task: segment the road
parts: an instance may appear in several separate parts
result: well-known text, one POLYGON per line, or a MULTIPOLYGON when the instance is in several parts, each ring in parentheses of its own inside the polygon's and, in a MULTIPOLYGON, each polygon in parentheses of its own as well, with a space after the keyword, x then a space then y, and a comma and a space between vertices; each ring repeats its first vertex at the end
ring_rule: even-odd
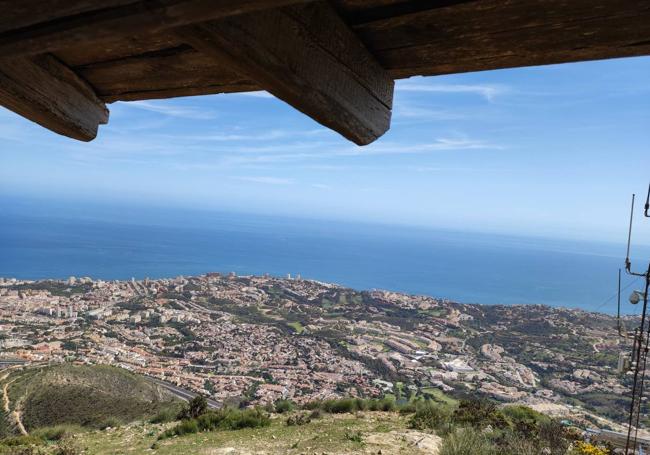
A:
POLYGON ((24 360, 20 359, 0 359, 0 369, 13 366, 19 366, 27 364, 28 362, 24 360))
MULTIPOLYGON (((145 376, 148 380, 157 384, 163 387, 172 393, 176 396, 186 401, 189 401, 198 395, 197 393, 179 387, 172 384, 171 383, 154 378, 145 376)), ((217 409, 222 407, 221 403, 214 400, 207 398, 208 408, 217 409)))

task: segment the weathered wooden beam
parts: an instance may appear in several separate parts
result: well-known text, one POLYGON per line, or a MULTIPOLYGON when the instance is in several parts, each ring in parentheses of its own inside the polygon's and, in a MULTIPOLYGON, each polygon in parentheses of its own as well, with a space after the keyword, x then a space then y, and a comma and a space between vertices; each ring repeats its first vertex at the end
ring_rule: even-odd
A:
POLYGON ((184 41, 239 73, 257 82, 259 86, 321 123, 361 146, 374 141, 388 130, 390 123, 394 82, 326 1, 310 4, 265 11, 182 28, 177 32, 184 41))
POLYGON ((426 10, 386 18, 353 26, 354 30, 372 51, 382 65, 396 78, 417 75, 434 75, 568 62, 643 55, 650 55, 650 3, 646 0, 628 0, 624 2, 609 0, 595 2, 588 0, 518 0, 514 1, 494 0, 483 0, 470 2, 454 2, 441 6, 437 4, 426 10))
POLYGON ((4 59, 0 60, 0 104, 9 109, 55 132, 78 140, 89 141, 96 137, 99 124, 107 124, 109 112, 104 103, 98 99, 91 87, 71 70, 51 55, 46 54, 38 57, 4 59))
POLYGON ((254 82, 243 77, 205 55, 186 45, 177 47, 109 61, 74 67, 75 72, 92 84, 98 96, 105 101, 150 99, 213 93, 222 93, 260 90, 254 82))
POLYGON ((73 47, 81 42, 88 43, 112 40, 120 36, 127 37, 143 31, 154 33, 173 27, 298 3, 303 3, 311 0, 146 0, 125 2, 127 0, 67 0, 62 12, 53 11, 52 8, 43 8, 43 4, 48 3, 41 0, 20 0, 30 4, 35 3, 31 10, 24 5, 16 8, 14 0, 0 0, 0 11, 8 11, 13 18, 11 22, 0 19, 0 57, 23 55, 33 55, 73 47), (27 25, 19 28, 12 27, 12 23, 27 25))

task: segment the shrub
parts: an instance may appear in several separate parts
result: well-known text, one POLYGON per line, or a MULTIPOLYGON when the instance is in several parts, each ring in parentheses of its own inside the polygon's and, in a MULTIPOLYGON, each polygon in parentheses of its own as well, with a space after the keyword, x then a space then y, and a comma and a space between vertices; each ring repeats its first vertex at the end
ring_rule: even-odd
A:
POLYGON ((270 425, 270 417, 259 408, 242 410, 226 408, 215 411, 209 411, 194 419, 185 419, 177 425, 167 430, 160 435, 158 439, 163 439, 175 436, 181 436, 185 434, 196 433, 200 431, 229 430, 236 430, 244 428, 254 428, 266 426, 270 425))
POLYGON ((177 419, 194 419, 202 415, 207 412, 208 408, 207 400, 203 395, 198 395, 189 402, 187 406, 182 409, 178 414, 177 419))
POLYGON ((180 436, 186 434, 190 434, 197 433, 199 430, 197 420, 191 419, 193 420, 183 420, 180 424, 175 427, 175 434, 180 436))
POLYGON ((116 417, 112 416, 106 418, 99 423, 98 428, 101 430, 103 430, 110 427, 111 428, 115 428, 120 427, 123 423, 121 420, 116 417))
POLYGON ((58 443, 55 448, 51 453, 53 455, 79 455, 83 453, 82 449, 76 446, 76 444, 71 439, 67 438, 58 443))
POLYGON ((417 406, 420 401, 410 401, 406 403, 403 403, 405 404, 399 406, 399 413, 402 414, 408 414, 415 413, 417 408, 417 406))
POLYGON ((503 455, 503 452, 497 451, 486 436, 479 431, 473 428, 459 428, 447 436, 444 440, 438 455, 503 455))
POLYGON ((421 430, 430 429, 442 429, 451 425, 451 414, 449 410, 440 405, 428 400, 421 402, 417 403, 415 413, 411 418, 408 424, 413 428, 421 430))
POLYGON ((254 409, 247 409, 239 411, 233 411, 227 412, 226 416, 220 426, 225 429, 235 430, 245 428, 255 428, 267 426, 270 424, 270 419, 268 415, 264 413, 261 409, 256 408, 254 409))
POLYGON ((307 424, 311 422, 311 418, 309 414, 298 414, 296 415, 288 417, 286 421, 287 426, 301 426, 307 424))
POLYGON ((302 407, 307 410, 311 410, 322 409, 323 405, 323 402, 319 400, 315 400, 304 404, 302 407))
POLYGON ((504 428, 509 426, 506 418, 502 412, 497 408, 495 403, 487 400, 463 400, 459 403, 459 407, 454 411, 453 418, 454 422, 463 426, 468 425, 478 428, 483 428, 490 426, 493 428, 504 428))
POLYGON ((360 411, 382 411, 389 412, 398 409, 394 398, 387 397, 379 399, 345 398, 311 402, 304 405, 303 408, 309 410, 316 409, 320 409, 325 412, 332 413, 350 413, 360 411))
POLYGON ((336 400, 328 400, 323 402, 322 407, 325 412, 334 413, 349 413, 353 412, 357 410, 355 400, 348 398, 336 400))
POLYGON ((539 437, 542 446, 548 448, 548 452, 552 455, 562 455, 566 454, 572 438, 566 428, 558 422, 554 420, 548 420, 550 421, 540 423, 539 430, 539 437))
POLYGON ((379 405, 379 409, 382 411, 388 412, 393 411, 395 410, 396 406, 395 400, 391 398, 384 398, 380 400, 379 405))
POLYGON ((32 431, 31 435, 42 439, 48 441, 57 441, 62 440, 65 436, 70 436, 81 431, 81 428, 76 426, 70 425, 58 425, 56 426, 39 428, 32 431))
POLYGON ((369 399, 371 400, 367 400, 366 407, 367 410, 372 411, 379 411, 380 409, 380 404, 379 400, 373 399, 369 399))
POLYGON ((498 453, 505 455, 539 455, 546 452, 542 451, 537 440, 515 433, 508 431, 495 441, 494 442, 498 448, 498 453))
POLYGON ((309 418, 312 420, 316 419, 320 419, 322 416, 322 411, 321 413, 320 409, 315 409, 309 414, 309 418))
POLYGON ((159 412, 150 419, 150 423, 164 423, 171 422, 177 420, 178 413, 174 409, 168 408, 169 409, 164 409, 159 412))
POLYGON ((605 449, 599 447, 583 441, 576 443, 569 454, 574 455, 609 455, 609 450, 605 449))
POLYGON ((279 399, 281 400, 277 400, 274 404, 274 408, 275 412, 280 414, 292 411, 294 409, 294 405, 292 401, 283 399, 279 399))
POLYGON ((40 438, 33 435, 28 435, 24 436, 15 436, 4 438, 0 442, 0 448, 5 447, 12 447, 29 446, 33 445, 36 446, 44 444, 44 441, 40 438))
POLYGON ((362 434, 358 431, 356 432, 346 431, 344 435, 344 437, 346 440, 358 443, 363 443, 363 441, 362 434))

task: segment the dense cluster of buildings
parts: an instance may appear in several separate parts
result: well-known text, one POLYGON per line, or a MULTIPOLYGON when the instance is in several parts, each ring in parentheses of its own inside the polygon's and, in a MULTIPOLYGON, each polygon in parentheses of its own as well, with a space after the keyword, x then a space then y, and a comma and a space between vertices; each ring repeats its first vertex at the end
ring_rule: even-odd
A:
POLYGON ((575 322, 582 312, 535 307, 485 307, 459 304, 439 299, 382 291, 358 292, 330 284, 309 280, 211 273, 204 276, 153 280, 105 281, 71 277, 67 280, 31 282, 0 278, 0 345, 3 357, 35 362, 59 362, 68 361, 114 365, 174 383, 181 387, 210 395, 216 400, 243 400, 254 405, 286 397, 299 402, 348 395, 378 396, 389 392, 398 396, 466 390, 508 402, 518 402, 575 415, 576 409, 564 403, 566 397, 592 392, 619 394, 625 392, 625 375, 616 374, 616 362, 622 348, 614 333, 575 322), (612 356, 612 365, 589 364, 585 349, 612 356), (524 325, 536 317, 550 328, 541 334, 527 333, 524 325))

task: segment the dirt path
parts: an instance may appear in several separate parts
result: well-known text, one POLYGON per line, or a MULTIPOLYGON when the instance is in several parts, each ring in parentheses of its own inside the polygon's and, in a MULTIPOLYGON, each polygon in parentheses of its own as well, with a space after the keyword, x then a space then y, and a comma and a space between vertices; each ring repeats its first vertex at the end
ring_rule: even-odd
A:
MULTIPOLYGON (((13 419, 15 424, 19 431, 23 435, 29 435, 25 428, 22 422, 21 412, 18 405, 14 411, 11 411, 10 406, 10 402, 8 392, 9 385, 17 379, 14 379, 3 385, 3 409, 5 413, 10 414, 13 419)), ((9 375, 7 372, 0 380, 1 381, 6 379, 9 375)))
POLYGON ((4 412, 9 413, 10 411, 9 406, 9 402, 7 390, 8 388, 8 384, 5 384, 3 387, 3 408, 4 412))
POLYGON ((596 353, 600 353, 600 351, 597 346, 597 344, 602 343, 604 340, 601 338, 594 342, 592 346, 595 352, 596 353))
MULTIPOLYGON (((4 412, 9 413, 10 413, 10 402, 8 393, 8 389, 9 385, 15 381, 15 379, 3 385, 3 406, 4 412)), ((3 380, 6 379, 6 375, 3 379, 3 380)))
POLYGON ((22 435, 28 435, 28 433, 25 428, 22 422, 22 420, 20 410, 16 409, 12 413, 16 426, 22 435))

